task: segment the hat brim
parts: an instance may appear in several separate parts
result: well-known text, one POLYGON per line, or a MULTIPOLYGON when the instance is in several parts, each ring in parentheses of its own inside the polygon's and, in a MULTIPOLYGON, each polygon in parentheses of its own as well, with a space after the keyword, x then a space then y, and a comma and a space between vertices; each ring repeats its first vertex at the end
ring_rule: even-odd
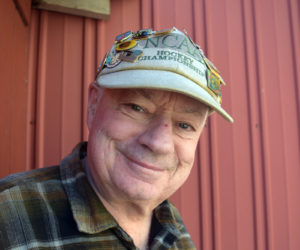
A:
POLYGON ((101 86, 107 88, 139 88, 158 89, 177 92, 191 97, 196 99, 205 104, 216 111, 227 120, 230 122, 233 122, 233 118, 228 114, 212 96, 204 89, 191 80, 179 74, 172 72, 168 71, 156 70, 150 70, 137 69, 133 70, 127 70, 104 74, 100 75, 97 79, 97 83, 101 86))

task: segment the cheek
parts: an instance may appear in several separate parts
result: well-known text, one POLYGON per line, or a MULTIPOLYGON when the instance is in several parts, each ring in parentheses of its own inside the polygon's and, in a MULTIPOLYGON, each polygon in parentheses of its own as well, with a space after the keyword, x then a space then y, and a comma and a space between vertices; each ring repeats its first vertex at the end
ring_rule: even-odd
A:
POLYGON ((88 154, 93 166, 97 167, 95 166, 109 165, 112 160, 113 155, 111 153, 110 154, 112 145, 111 142, 104 131, 101 129, 98 130, 94 129, 96 130, 91 130, 88 142, 88 154))
POLYGON ((178 158, 182 165, 193 165, 195 156, 195 151, 197 147, 197 142, 199 141, 190 141, 188 142, 181 142, 177 144, 176 153, 177 151, 178 158))
POLYGON ((176 152, 179 162, 176 169, 173 170, 175 170, 170 176, 170 178, 168 184, 167 192, 170 196, 172 194, 185 182, 189 175, 193 166, 194 161, 195 157, 195 152, 197 145, 197 141, 184 141, 186 142, 181 141, 180 142, 176 142, 176 152))
POLYGON ((192 164, 182 163, 179 168, 175 169, 177 170, 171 174, 167 183, 165 194, 166 194, 164 198, 163 196, 164 199, 169 197, 181 187, 187 179, 188 178, 191 171, 193 165, 192 164))
POLYGON ((115 143, 119 141, 123 141, 129 138, 133 138, 139 133, 140 129, 136 124, 131 121, 127 118, 115 111, 111 110, 109 111, 99 112, 93 122, 92 127, 90 131, 89 138, 89 146, 91 149, 91 153, 96 159, 102 163, 104 161, 111 164, 114 160, 115 154, 115 143))
POLYGON ((124 140, 129 138, 133 138, 138 135, 141 131, 141 127, 136 123, 125 117, 119 114, 107 118, 106 122, 101 123, 101 127, 104 129, 107 134, 107 136, 113 140, 118 140, 116 141, 124 140))

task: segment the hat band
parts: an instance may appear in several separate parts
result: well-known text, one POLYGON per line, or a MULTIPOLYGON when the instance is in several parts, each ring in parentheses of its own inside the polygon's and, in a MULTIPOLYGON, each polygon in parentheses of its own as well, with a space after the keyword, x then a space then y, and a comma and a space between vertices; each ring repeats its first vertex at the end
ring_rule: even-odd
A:
MULTIPOLYGON (((172 72, 180 75, 186 78, 187 78, 202 88, 220 104, 221 104, 221 100, 220 96, 219 96, 209 88, 199 82, 195 82, 195 80, 187 75, 175 70, 172 68, 160 68, 152 66, 151 67, 147 66, 147 67, 140 66, 134 65, 136 66, 125 67, 118 69, 118 71, 135 70, 155 70, 172 72)), ((113 73, 114 72, 106 72, 108 73, 103 73, 102 75, 113 73)))

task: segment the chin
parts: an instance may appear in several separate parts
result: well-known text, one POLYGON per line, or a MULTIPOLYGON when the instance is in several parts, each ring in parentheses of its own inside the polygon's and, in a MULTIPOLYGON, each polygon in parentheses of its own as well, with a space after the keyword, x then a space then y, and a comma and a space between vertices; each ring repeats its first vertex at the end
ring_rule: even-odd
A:
POLYGON ((129 183, 118 183, 121 185, 117 185, 122 192, 125 197, 125 199, 133 201, 153 201, 160 200, 162 191, 157 189, 156 185, 147 183, 144 182, 139 180, 135 180, 130 183, 130 185, 127 184, 129 183))

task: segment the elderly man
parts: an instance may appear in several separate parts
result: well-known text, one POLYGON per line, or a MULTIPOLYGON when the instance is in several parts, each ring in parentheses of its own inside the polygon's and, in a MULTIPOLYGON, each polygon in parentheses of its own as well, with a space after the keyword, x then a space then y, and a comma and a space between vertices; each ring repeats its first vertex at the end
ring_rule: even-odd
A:
POLYGON ((196 249, 175 207, 167 200, 186 180, 193 165, 196 146, 208 116, 215 110, 232 123, 232 119, 221 107, 220 85, 224 83, 217 70, 187 34, 174 28, 161 31, 143 30, 136 32, 127 32, 116 37, 115 43, 98 68, 96 81, 90 85, 87 123, 90 132, 88 142, 77 145, 71 154, 64 159, 59 166, 36 170, 7 177, 0 182, 0 249, 196 249))

